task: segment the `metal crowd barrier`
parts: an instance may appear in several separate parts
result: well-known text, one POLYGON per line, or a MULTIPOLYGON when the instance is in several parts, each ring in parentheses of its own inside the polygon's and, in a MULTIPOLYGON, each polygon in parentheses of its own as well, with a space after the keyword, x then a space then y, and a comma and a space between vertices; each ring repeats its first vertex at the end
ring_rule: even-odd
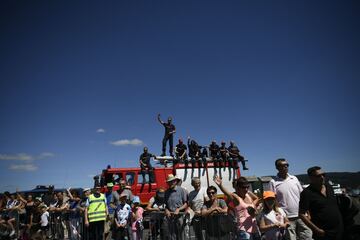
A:
POLYGON ((85 226, 83 215, 75 219, 69 218, 69 215, 59 212, 49 212, 49 222, 48 227, 46 231, 41 233, 40 226, 39 224, 35 224, 29 229, 26 220, 28 218, 27 213, 23 213, 19 214, 17 210, 11 211, 1 211, 0 226, 0 240, 5 239, 16 239, 23 240, 31 239, 34 237, 40 238, 55 239, 61 240, 65 239, 74 240, 90 240, 87 229, 85 226), (10 234, 12 230, 10 226, 7 222, 10 218, 15 218, 15 221, 13 225, 16 233, 12 236, 10 234))
MULTIPOLYGON (((231 226, 231 220, 229 216, 224 214, 216 214, 205 217, 195 217, 191 219, 183 213, 166 219, 164 212, 145 212, 143 222, 145 229, 141 232, 143 240, 153 240, 172 239, 187 240, 198 239, 203 240, 207 239, 212 240, 218 239, 225 240, 229 240, 234 239, 234 230, 231 226), (169 238, 171 233, 173 233, 173 238, 169 238)), ((65 239, 74 240, 92 240, 88 233, 88 229, 84 223, 84 219, 81 214, 79 218, 73 219, 66 214, 59 212, 50 212, 49 226, 44 235, 47 239, 61 240, 65 239)), ((13 238, 20 239, 30 239, 39 232, 26 230, 25 223, 26 216, 20 216, 16 210, 14 214, 16 221, 14 225, 16 234, 13 238)), ((5 223, 0 223, 0 239, 10 239, 9 235, 11 231, 5 223)), ((1 212, 2 220, 7 220, 6 216, 9 212, 1 212)), ((132 240, 131 229, 128 235, 128 239, 132 240)), ((110 240, 115 238, 106 238, 110 240)))
POLYGON ((235 239, 235 227, 234 221, 229 215, 223 214, 215 214, 204 217, 195 217, 191 219, 182 212, 178 216, 174 216, 169 219, 165 217, 164 212, 150 212, 144 219, 144 221, 148 222, 149 227, 148 231, 144 231, 143 240, 150 240, 174 239, 185 240, 196 239, 203 240, 207 239, 212 240, 222 239, 220 240, 228 240, 235 239), (173 238, 169 238, 171 233, 173 233, 173 238))
POLYGON ((49 228, 46 236, 50 239, 55 239, 84 240, 89 240, 89 235, 87 230, 89 230, 85 227, 84 220, 82 213, 79 217, 73 218, 68 215, 68 214, 53 212, 50 215, 49 228))

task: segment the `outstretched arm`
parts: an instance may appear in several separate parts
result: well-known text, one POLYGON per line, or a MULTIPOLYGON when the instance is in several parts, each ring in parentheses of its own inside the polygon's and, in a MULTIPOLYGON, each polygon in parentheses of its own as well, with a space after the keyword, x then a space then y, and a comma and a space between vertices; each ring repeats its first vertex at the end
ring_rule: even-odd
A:
POLYGON ((70 188, 66 189, 68 195, 71 200, 75 199, 74 198, 70 191, 70 188))
POLYGON ((18 189, 16 193, 19 198, 20 198, 21 202, 26 204, 27 202, 27 200, 23 198, 19 192, 18 193, 18 189))
POLYGON ((236 206, 240 203, 239 202, 237 195, 228 191, 222 184, 222 181, 220 177, 216 175, 215 177, 214 175, 214 181, 219 187, 223 193, 227 196, 229 200, 234 202, 236 206))
POLYGON ((160 118, 160 114, 158 114, 157 118, 160 124, 164 124, 164 123, 160 118))

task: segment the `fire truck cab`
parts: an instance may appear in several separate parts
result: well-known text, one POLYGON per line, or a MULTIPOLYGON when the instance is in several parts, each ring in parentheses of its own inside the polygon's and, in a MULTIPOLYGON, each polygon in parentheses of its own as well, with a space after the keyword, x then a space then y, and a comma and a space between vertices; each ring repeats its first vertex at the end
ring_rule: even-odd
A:
MULTIPOLYGON (((207 187, 211 185, 215 186, 218 190, 218 196, 223 194, 213 180, 214 176, 218 175, 222 178, 224 186, 228 189, 232 189, 232 181, 240 176, 240 170, 231 166, 227 163, 220 167, 214 165, 214 163, 209 160, 206 167, 193 166, 190 164, 186 166, 184 163, 178 163, 168 166, 155 167, 153 171, 153 177, 146 176, 146 180, 143 178, 141 171, 139 167, 129 168, 113 168, 109 167, 103 170, 99 180, 95 179, 95 181, 99 181, 102 188, 103 192, 107 191, 106 183, 113 183, 114 185, 113 190, 118 190, 120 187, 120 181, 124 179, 131 190, 133 194, 139 196, 142 204, 147 204, 150 198, 155 195, 156 191, 160 188, 168 189, 166 181, 167 176, 170 174, 176 175, 182 182, 181 186, 185 188, 189 192, 194 189, 191 185, 191 179, 194 177, 200 177, 202 187, 207 187), (152 180, 150 183, 148 180, 152 180)), ((166 157, 157 157, 156 159, 162 162, 167 161, 171 162, 174 158, 164 156, 166 157)))

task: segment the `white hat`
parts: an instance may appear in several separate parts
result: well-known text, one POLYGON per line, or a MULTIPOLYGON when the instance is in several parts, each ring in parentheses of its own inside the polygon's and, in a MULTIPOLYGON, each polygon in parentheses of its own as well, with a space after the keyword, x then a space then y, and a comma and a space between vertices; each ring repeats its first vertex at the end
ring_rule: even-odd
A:
POLYGON ((166 182, 170 182, 174 180, 180 180, 180 178, 177 178, 179 177, 172 175, 174 174, 169 174, 167 177, 166 182))
POLYGON ((128 193, 122 192, 119 197, 120 198, 124 197, 128 197, 130 195, 126 194, 128 193))

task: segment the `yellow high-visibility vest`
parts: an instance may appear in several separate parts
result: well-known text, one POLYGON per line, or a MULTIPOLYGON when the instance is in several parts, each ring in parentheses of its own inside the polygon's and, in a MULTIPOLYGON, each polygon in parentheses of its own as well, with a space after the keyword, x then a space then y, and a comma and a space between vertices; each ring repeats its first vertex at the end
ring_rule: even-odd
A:
POLYGON ((92 193, 89 197, 88 216, 89 223, 90 222, 101 221, 105 221, 106 219, 106 210, 105 197, 101 192, 100 197, 96 198, 92 193))

